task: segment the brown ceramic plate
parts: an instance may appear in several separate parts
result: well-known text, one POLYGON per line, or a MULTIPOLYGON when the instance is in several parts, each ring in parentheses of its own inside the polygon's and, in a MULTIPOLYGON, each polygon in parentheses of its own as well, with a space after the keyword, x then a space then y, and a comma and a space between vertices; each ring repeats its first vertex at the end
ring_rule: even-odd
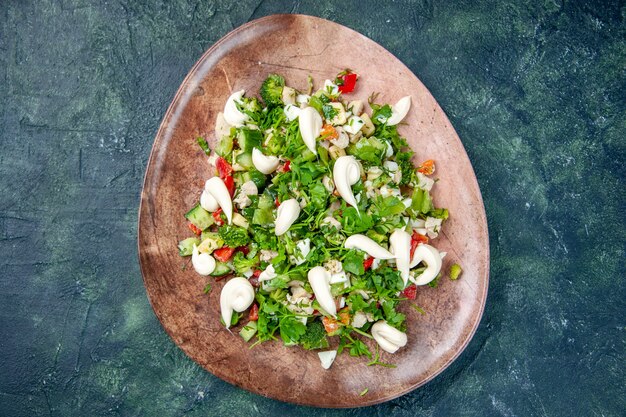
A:
POLYGON ((489 256, 487 226, 481 195, 471 164, 455 131, 433 97, 409 69, 384 48, 357 32, 327 20, 303 15, 274 15, 250 22, 232 31, 209 49, 192 69, 178 91, 165 116, 154 142, 143 187, 139 220, 139 255, 145 284, 153 309, 165 329, 180 348, 196 362, 221 379, 253 392, 283 401, 319 407, 355 407, 375 404, 397 397, 422 385, 444 370, 465 348, 478 326, 487 296, 489 256), (216 116, 232 91, 243 89, 255 95, 268 73, 277 72, 285 76, 289 85, 305 90, 307 75, 311 74, 319 85, 345 68, 351 68, 361 75, 354 96, 365 99, 372 92, 380 92, 379 101, 392 103, 408 93, 412 96, 413 107, 400 131, 417 153, 416 160, 436 159, 438 181, 433 196, 437 206, 449 208, 451 215, 441 235, 433 242, 438 249, 448 252, 443 268, 446 272, 452 262, 460 262, 465 272, 457 282, 443 277, 438 288, 421 287, 416 301, 427 313, 422 316, 406 304, 409 344, 394 355, 384 355, 382 360, 398 364, 394 369, 366 365, 367 360, 340 355, 329 371, 321 368, 317 353, 272 342, 251 348, 236 334, 231 334, 219 324, 219 294, 224 282, 215 283, 209 296, 202 294, 205 284, 213 279, 198 276, 191 267, 183 271, 184 260, 177 255, 177 242, 191 234, 182 215, 197 202, 205 180, 212 174, 204 156, 195 142, 196 136, 203 136, 215 145, 214 125, 216 116), (363 396, 359 395, 366 387, 369 391, 363 396))

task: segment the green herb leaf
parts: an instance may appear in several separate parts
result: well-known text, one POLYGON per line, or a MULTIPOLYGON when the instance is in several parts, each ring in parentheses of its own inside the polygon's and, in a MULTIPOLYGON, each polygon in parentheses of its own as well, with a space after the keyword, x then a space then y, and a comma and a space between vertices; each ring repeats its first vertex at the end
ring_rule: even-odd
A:
POLYGON ((361 275, 365 273, 363 264, 364 260, 364 253, 355 249, 351 249, 345 257, 342 262, 344 271, 357 275, 361 275))
POLYGON ((392 113, 392 110, 390 105, 386 104, 384 105, 379 107, 375 109, 374 110, 372 114, 372 120, 382 123, 386 122, 387 119, 391 117, 392 113))
POLYGON ((352 234, 364 232, 368 230, 374 226, 374 222, 371 216, 363 212, 359 213, 356 209, 352 207, 347 207, 343 212, 340 221, 345 232, 351 235, 352 234))
POLYGON ((357 357, 362 356, 366 356, 371 358, 371 353, 368 348, 361 340, 355 339, 351 344, 349 352, 351 356, 357 357))
POLYGON ((332 119, 338 114, 338 110, 333 107, 333 106, 328 104, 324 104, 322 107, 322 112, 326 120, 330 120, 332 119))
POLYGON ((414 190, 412 197, 412 202, 411 207, 414 211, 419 213, 428 214, 433 208, 432 201, 430 197, 429 192, 425 190, 418 188, 414 190))
POLYGON ((314 182, 309 188, 309 192, 311 199, 311 203, 313 207, 319 210, 325 209, 327 200, 329 193, 323 185, 321 181, 314 182))
POLYGON ((326 172, 324 168, 313 162, 307 162, 303 164, 293 165, 292 170, 299 178, 301 183, 305 186, 311 184, 314 180, 318 178, 326 172))
POLYGON ((211 151, 207 142, 203 137, 199 137, 198 136, 197 141, 198 144, 207 156, 210 155, 211 151))
POLYGON ((405 209, 403 202, 395 196, 391 196, 383 197, 379 195, 376 200, 372 214, 375 214, 380 217, 387 217, 402 213, 405 209))
POLYGON ((320 113, 324 112, 323 111, 324 102, 318 97, 316 96, 312 96, 309 100, 309 101, 308 105, 314 108, 320 113))
POLYGON ((283 318, 280 322, 280 334, 283 341, 287 344, 297 343, 301 336, 306 333, 306 327, 303 323, 293 316, 289 316, 283 318))

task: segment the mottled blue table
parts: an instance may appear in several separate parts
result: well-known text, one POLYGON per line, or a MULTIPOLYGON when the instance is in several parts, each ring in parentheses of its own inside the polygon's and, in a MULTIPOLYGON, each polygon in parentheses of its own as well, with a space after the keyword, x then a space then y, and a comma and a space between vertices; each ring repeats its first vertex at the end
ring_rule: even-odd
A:
POLYGON ((156 415, 223 416, 289 415, 300 416, 488 416, 622 416, 626 414, 625 328, 626 144, 626 30, 624 1, 480 1, 309 2, 299 1, 199 1, 2 0, 0 7, 0 416, 152 416, 156 415), (209 46, 236 26, 263 15, 288 12, 313 14, 342 23, 376 40, 405 62, 433 93, 459 133, 474 166, 483 193, 489 225, 492 263, 489 297, 482 323, 469 347, 454 364, 429 384, 399 399, 374 407, 343 411, 297 407, 251 394, 216 379, 186 357, 163 331, 148 303, 137 262, 136 223, 141 183, 152 141, 164 112, 187 71, 209 46))

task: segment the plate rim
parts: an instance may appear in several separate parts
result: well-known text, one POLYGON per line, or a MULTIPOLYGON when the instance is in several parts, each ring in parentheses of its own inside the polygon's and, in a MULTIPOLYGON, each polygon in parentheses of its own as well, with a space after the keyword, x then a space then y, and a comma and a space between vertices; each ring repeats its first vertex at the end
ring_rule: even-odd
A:
POLYGON ((430 91, 405 63, 381 44, 362 33, 340 23, 316 16, 296 13, 281 13, 264 16, 247 22, 233 29, 215 42, 203 53, 186 74, 170 102, 152 142, 151 149, 147 162, 141 189, 137 220, 137 256, 147 297, 151 307, 160 324, 176 347, 201 368, 215 377, 244 390, 277 401, 303 406, 328 409, 360 408, 380 404, 403 396, 427 384, 449 367, 465 350, 474 337, 483 317, 488 295, 490 279, 490 247, 488 225, 483 197, 473 165, 464 145, 445 112, 430 91), (413 79, 423 86, 445 118, 466 157, 473 175, 471 180, 478 191, 477 195, 480 205, 478 214, 484 227, 481 239, 485 244, 485 263, 484 290, 479 295, 482 301, 476 317, 465 339, 452 356, 438 367, 429 377, 415 384, 387 395, 369 399, 361 397, 362 401, 358 404, 317 405, 312 403, 278 399, 241 385, 235 380, 227 376, 219 376, 208 370, 180 346, 171 332, 165 325, 153 302, 152 298, 147 288, 146 267, 142 259, 142 223, 143 217, 149 215, 150 197, 146 191, 153 180, 155 163, 161 148, 169 143, 170 138, 163 142, 168 125, 177 110, 182 107, 180 97, 188 90, 191 81, 196 75, 198 69, 212 53, 234 36, 251 27, 276 19, 284 18, 317 20, 331 23, 365 38, 377 45, 394 58, 404 67, 413 79))

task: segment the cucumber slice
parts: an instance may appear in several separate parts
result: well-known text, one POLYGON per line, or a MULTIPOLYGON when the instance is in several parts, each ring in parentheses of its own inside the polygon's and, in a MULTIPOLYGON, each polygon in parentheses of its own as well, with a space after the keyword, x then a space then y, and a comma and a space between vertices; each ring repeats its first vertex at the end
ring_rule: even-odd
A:
POLYGON ((259 209, 267 210, 271 209, 275 206, 274 199, 266 192, 261 195, 259 199, 258 206, 259 209))
POLYGON ((233 150, 232 154, 230 155, 231 159, 231 161, 230 162, 234 172, 239 172, 247 170, 237 162, 237 157, 244 152, 241 150, 233 150))
POLYGON ((195 206, 185 214, 185 218, 197 227, 202 230, 204 230, 213 225, 214 219, 211 214, 200 206, 200 204, 198 204, 195 206))
POLYGON ((238 155, 235 160, 240 166, 248 170, 254 167, 252 159, 252 154, 250 153, 245 152, 238 155))
POLYGON ((216 266, 214 270, 210 275, 213 276, 223 276, 231 272, 232 271, 228 264, 221 262, 216 262, 216 266))
POLYGON ((265 186, 266 179, 266 175, 257 170, 253 168, 248 171, 249 176, 248 180, 252 180, 254 182, 258 189, 260 189, 265 186))
POLYGON ((190 237, 183 240, 179 242, 178 246, 179 250, 179 255, 182 256, 191 256, 193 251, 193 245, 199 245, 200 243, 200 239, 194 237, 190 237))
POLYGON ((232 152, 233 146, 233 140, 231 136, 223 136, 219 141, 215 148, 215 152, 222 157, 226 157, 232 152))
POLYGON ((246 128, 245 127, 238 130, 237 139, 239 147, 246 153, 251 153, 254 147, 260 148, 263 137, 262 133, 259 130, 246 128))
POLYGON ((240 186, 247 181, 248 181, 247 171, 238 171, 240 172, 235 172, 233 173, 234 181, 238 188, 240 186))
POLYGON ((252 219, 252 223, 258 225, 266 225, 271 223, 274 221, 272 211, 271 209, 265 209, 258 208, 254 212, 252 219))
POLYGON ((245 342, 249 342, 256 333, 257 331, 257 322, 255 321, 250 321, 243 327, 239 333, 245 342))

